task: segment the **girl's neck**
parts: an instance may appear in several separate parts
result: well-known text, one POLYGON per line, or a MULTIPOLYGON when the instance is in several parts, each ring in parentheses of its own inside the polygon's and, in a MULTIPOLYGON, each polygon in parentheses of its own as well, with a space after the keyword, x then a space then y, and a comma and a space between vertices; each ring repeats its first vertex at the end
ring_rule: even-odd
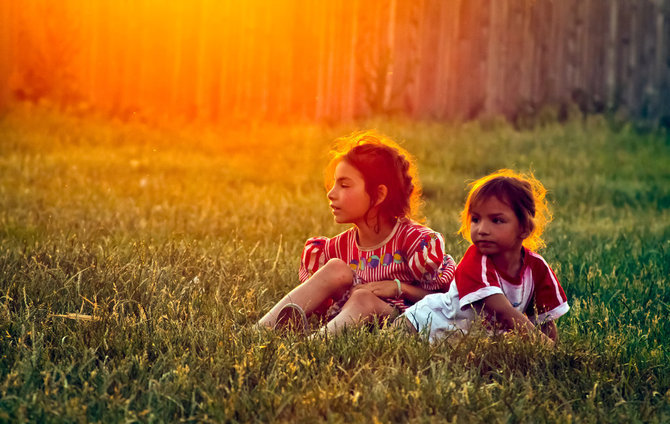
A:
POLYGON ((359 246, 364 248, 378 245, 387 238, 392 231, 396 223, 395 220, 381 218, 380 216, 379 221, 378 228, 374 228, 378 220, 370 220, 372 225, 368 225, 368 223, 359 223, 355 224, 357 232, 359 246))
POLYGON ((523 265, 523 248, 520 243, 518 247, 507 251, 501 252, 491 259, 498 270, 501 271, 507 275, 514 278, 518 277, 523 265))

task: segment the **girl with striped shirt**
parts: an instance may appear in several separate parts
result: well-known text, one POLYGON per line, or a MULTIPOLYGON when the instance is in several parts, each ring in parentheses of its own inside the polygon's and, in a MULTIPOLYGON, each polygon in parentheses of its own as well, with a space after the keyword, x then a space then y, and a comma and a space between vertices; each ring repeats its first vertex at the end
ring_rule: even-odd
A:
POLYGON ((328 322, 322 330, 335 333, 350 325, 357 325, 386 317, 393 317, 428 294, 447 290, 455 272, 455 261, 444 252, 444 241, 440 234, 412 220, 416 214, 420 201, 420 188, 415 165, 407 152, 387 137, 377 133, 368 131, 337 140, 332 159, 326 170, 326 184, 330 189, 327 195, 335 221, 342 224, 353 224, 351 228, 332 238, 316 237, 307 240, 301 259, 299 274, 300 284, 284 297, 259 321, 258 325, 275 328, 298 324, 300 331, 306 331, 306 317, 315 313, 324 314, 328 322))
POLYGON ((485 325, 496 331, 515 330, 552 344, 558 336, 555 320, 567 312, 569 308, 566 296, 556 276, 545 260, 533 250, 544 246, 542 231, 551 218, 545 198, 546 190, 541 183, 532 176, 522 175, 510 170, 501 170, 475 181, 472 185, 461 218, 460 234, 472 243, 457 268, 454 282, 447 293, 427 296, 407 310, 398 322, 403 323, 413 332, 425 332, 431 340, 468 331, 478 314, 483 317, 485 325))

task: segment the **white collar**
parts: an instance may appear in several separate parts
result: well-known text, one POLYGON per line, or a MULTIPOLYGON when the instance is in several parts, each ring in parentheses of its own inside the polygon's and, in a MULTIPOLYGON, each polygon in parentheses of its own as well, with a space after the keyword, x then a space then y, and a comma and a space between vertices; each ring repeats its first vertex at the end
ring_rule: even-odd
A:
POLYGON ((361 247, 358 242, 357 237, 357 231, 354 231, 354 236, 356 245, 359 251, 372 251, 377 249, 383 246, 389 242, 395 235, 401 223, 401 219, 398 219, 396 222, 394 227, 387 237, 382 241, 376 245, 369 247, 361 247))

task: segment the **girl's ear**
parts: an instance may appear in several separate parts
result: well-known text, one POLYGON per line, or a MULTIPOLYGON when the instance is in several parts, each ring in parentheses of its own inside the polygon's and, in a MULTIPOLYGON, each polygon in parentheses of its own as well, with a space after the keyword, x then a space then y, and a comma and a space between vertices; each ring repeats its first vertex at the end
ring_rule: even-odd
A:
POLYGON ((523 240, 529 237, 531 234, 534 228, 534 225, 531 223, 527 223, 529 224, 526 224, 521 232, 519 237, 523 240))
POLYGON ((375 206, 377 206, 381 204, 386 198, 388 194, 388 187, 382 184, 377 187, 377 199, 374 205, 375 206))

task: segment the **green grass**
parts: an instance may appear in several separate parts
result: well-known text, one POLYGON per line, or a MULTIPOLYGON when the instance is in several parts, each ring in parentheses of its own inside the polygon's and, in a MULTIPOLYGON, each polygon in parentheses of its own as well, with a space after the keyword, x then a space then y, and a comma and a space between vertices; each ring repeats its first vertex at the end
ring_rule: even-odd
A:
POLYGON ((254 126, 218 129, 154 128, 93 118, 84 119, 38 110, 10 112, 0 122, 0 422, 30 421, 79 422, 151 421, 304 422, 668 422, 670 418, 670 284, 670 142, 663 134, 639 134, 628 125, 614 129, 601 116, 519 132, 502 123, 445 124, 382 120, 346 126, 254 126), (251 330, 251 325, 297 282, 298 257, 307 236, 333 235, 345 228, 332 224, 321 177, 328 147, 335 137, 372 126, 399 140, 417 156, 425 194, 425 213, 431 226, 444 233, 448 251, 459 260, 467 246, 455 233, 467 182, 503 166, 532 171, 548 187, 555 217, 547 232, 548 247, 542 252, 559 276, 573 309, 558 321, 561 342, 553 350, 514 337, 488 338, 474 334, 456 343, 431 343, 388 329, 352 330, 336 338, 310 340, 251 330), (91 314, 96 320, 71 320, 53 314, 91 314))

